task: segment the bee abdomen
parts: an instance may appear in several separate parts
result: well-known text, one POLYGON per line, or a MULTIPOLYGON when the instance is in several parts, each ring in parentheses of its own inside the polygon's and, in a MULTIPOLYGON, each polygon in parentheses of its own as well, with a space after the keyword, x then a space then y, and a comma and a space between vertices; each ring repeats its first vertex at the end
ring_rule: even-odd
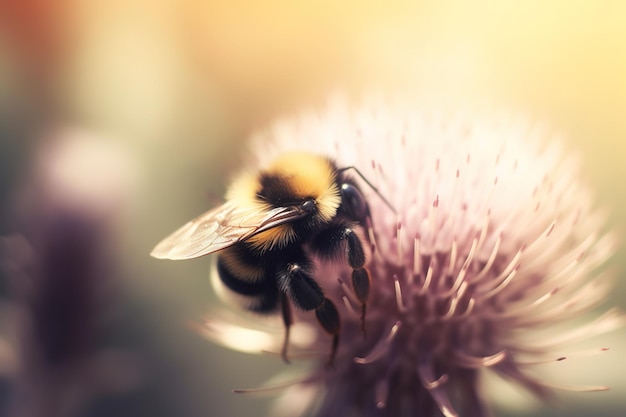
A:
POLYGON ((242 296, 238 297, 245 308, 252 311, 261 312, 271 312, 276 309, 278 302, 278 292, 273 280, 266 277, 266 274, 258 258, 254 257, 243 248, 239 248, 235 246, 225 250, 218 256, 217 265, 217 269, 219 277, 224 286, 236 295, 242 296))
POLYGON ((255 252, 249 249, 243 244, 238 244, 224 250, 219 255, 219 259, 222 264, 229 272, 240 280, 246 283, 256 283, 265 279, 265 272, 262 263, 262 258, 255 256, 255 252))

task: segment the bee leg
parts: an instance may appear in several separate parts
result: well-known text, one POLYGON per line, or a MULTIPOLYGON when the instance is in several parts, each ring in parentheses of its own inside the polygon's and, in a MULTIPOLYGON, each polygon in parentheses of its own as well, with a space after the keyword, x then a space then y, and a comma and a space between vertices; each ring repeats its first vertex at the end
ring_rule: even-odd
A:
POLYGON ((365 321, 367 301, 369 295, 370 283, 370 278, 368 270, 365 268, 360 268, 356 269, 353 269, 352 276, 352 284, 356 297, 360 301, 361 305, 361 330, 364 338, 366 336, 366 332, 365 321))
POLYGON ((281 356, 284 362, 288 364, 290 363, 287 352, 289 343, 290 333, 290 328, 293 323, 293 317, 289 301, 286 295, 283 292, 281 295, 281 303, 282 315, 285 331, 282 349, 281 350, 281 356))
POLYGON ((329 368, 333 367, 339 341, 340 320, 338 312, 333 302, 325 297, 323 302, 315 311, 316 317, 323 329, 333 337, 331 348, 327 364, 329 368))
POLYGON ((347 259, 349 265, 352 269, 352 285, 356 296, 361 305, 361 328, 363 336, 365 337, 365 318, 370 287, 370 275, 367 269, 364 267, 366 259, 365 252, 361 240, 352 228, 350 224, 333 224, 326 229, 320 232, 313 240, 313 247, 317 254, 324 258, 332 259, 342 255, 347 259))
POLYGON ((347 244, 347 249, 346 247, 348 263, 353 269, 358 269, 363 267, 365 263, 365 253, 360 239, 358 235, 349 227, 345 227, 343 231, 344 238, 347 244))
POLYGON ((279 269, 278 278, 279 289, 289 297, 296 307, 304 311, 309 311, 317 308, 324 303, 324 295, 322 289, 312 276, 311 266, 306 262, 299 262, 297 263, 289 263, 284 267, 279 269))
POLYGON ((286 331, 286 338, 283 347, 283 359, 286 360, 287 340, 289 333, 289 326, 291 323, 291 313, 288 306, 291 301, 296 308, 305 311, 315 310, 318 320, 324 329, 335 336, 336 332, 333 327, 338 327, 339 317, 336 309, 330 300, 326 299, 321 288, 312 276, 313 270, 313 266, 306 255, 302 252, 292 252, 289 257, 289 261, 277 269, 277 279, 278 287, 282 295, 283 315, 286 331))
POLYGON ((363 267, 365 263, 365 255, 361 241, 357 235, 347 226, 344 231, 345 238, 347 245, 347 256, 349 265, 353 268, 352 275, 352 283, 353 289, 357 298, 361 304, 361 330, 364 338, 366 334, 365 319, 370 287, 370 275, 368 270, 363 267))

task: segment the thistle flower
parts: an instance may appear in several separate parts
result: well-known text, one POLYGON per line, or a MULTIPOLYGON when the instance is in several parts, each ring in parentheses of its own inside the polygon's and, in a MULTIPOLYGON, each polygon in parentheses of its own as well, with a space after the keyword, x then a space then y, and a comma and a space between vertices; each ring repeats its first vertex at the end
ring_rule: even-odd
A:
MULTIPOLYGON (((358 302, 349 286, 349 269, 340 263, 317 262, 316 278, 340 310, 342 325, 334 370, 324 367, 329 341, 312 314, 300 313, 292 332, 292 355, 318 358, 296 383, 286 389, 279 403, 289 408, 285 416, 306 410, 320 416, 484 416, 492 414, 480 378, 488 370, 544 399, 551 398, 555 385, 533 375, 533 368, 548 361, 563 360, 563 349, 584 337, 590 337, 620 326, 623 318, 613 310, 582 325, 569 323, 599 304, 608 290, 602 266, 614 251, 614 236, 602 232, 603 216, 593 207, 589 190, 581 182, 579 160, 564 153, 564 147, 547 129, 502 114, 488 119, 420 114, 406 107, 375 104, 354 110, 339 100, 320 113, 308 113, 294 120, 285 120, 253 139, 250 166, 258 167, 287 150, 307 150, 335 157, 339 166, 357 166, 397 211, 395 215, 369 187, 362 187, 370 206, 374 232, 368 264, 372 279, 366 322, 366 338, 361 334, 358 302)), ((278 351, 283 332, 217 312, 205 323, 204 332, 215 341, 237 349, 249 351, 278 351)), ((607 389, 603 387, 580 387, 584 390, 607 389)))

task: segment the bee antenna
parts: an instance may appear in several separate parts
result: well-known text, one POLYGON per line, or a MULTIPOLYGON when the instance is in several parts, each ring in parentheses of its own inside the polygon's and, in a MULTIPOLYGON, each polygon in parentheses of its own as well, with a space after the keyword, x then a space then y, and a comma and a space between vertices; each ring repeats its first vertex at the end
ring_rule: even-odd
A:
POLYGON ((377 187, 376 187, 361 173, 357 167, 353 166, 349 166, 347 167, 339 168, 338 171, 343 172, 351 169, 355 171, 362 180, 373 190, 390 209, 395 215, 397 212, 390 202, 381 194, 377 187))

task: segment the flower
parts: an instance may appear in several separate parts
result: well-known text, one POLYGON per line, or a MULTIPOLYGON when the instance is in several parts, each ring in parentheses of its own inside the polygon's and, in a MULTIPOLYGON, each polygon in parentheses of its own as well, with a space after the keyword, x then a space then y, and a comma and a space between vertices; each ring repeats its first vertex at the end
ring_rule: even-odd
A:
MULTIPOLYGON (((551 398, 554 385, 533 374, 533 366, 564 359, 562 352, 582 337, 612 330, 623 323, 621 315, 612 310, 584 325, 571 323, 600 304, 609 287, 607 273, 600 268, 614 251, 615 239, 611 233, 603 233, 604 217, 593 205, 589 189, 581 182, 579 159, 565 154, 563 144, 548 129, 521 119, 501 114, 486 117, 419 113, 408 106, 371 103, 355 110, 340 99, 321 112, 282 121, 253 139, 248 167, 262 167, 278 155, 289 150, 306 150, 335 157, 339 166, 356 166, 396 210, 395 215, 371 186, 361 186, 370 206, 374 234, 367 266, 373 275, 366 317, 366 338, 360 332, 359 304, 348 285, 350 269, 340 263, 318 262, 316 278, 340 310, 342 325, 334 370, 324 366, 330 340, 310 313, 299 313, 292 334, 292 354, 319 358, 298 382, 287 388, 281 402, 323 416, 488 416, 491 408, 480 378, 485 371, 493 372, 545 399, 551 398)), ((241 350, 278 350, 282 339, 280 327, 272 331, 231 318, 222 319, 224 312, 207 321, 204 330, 213 340, 241 350)), ((606 387, 582 387, 587 390, 600 390, 606 387)), ((298 414, 293 407, 285 415, 298 414)))

